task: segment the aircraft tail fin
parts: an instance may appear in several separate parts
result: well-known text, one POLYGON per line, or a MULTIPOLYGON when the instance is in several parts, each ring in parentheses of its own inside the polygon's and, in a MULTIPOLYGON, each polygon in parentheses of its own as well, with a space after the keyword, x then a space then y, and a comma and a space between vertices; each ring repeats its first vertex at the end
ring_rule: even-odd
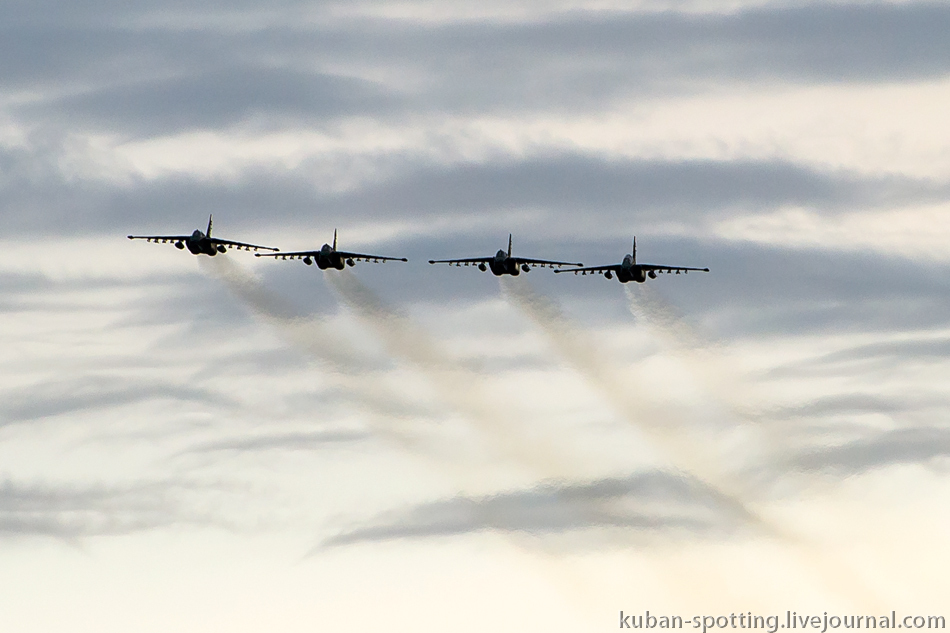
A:
POLYGON ((632 254, 632 259, 633 263, 636 263, 636 238, 635 235, 633 239, 632 254))
POLYGON ((509 234, 509 241, 507 254, 510 258, 512 254, 512 234, 509 234))
POLYGON ((333 251, 337 251, 337 229, 334 229, 334 234, 332 247, 333 251))
POLYGON ((213 214, 210 214, 206 234, 207 237, 210 237, 212 232, 213 214))

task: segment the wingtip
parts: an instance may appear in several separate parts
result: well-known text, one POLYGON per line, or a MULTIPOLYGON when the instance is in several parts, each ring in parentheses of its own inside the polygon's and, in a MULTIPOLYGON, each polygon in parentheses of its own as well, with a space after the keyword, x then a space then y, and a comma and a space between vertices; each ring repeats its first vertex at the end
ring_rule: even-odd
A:
POLYGON ((400 258, 400 261, 407 262, 408 262, 408 259, 406 258, 400 258))
POLYGON ((128 235, 127 238, 131 240, 132 239, 134 239, 132 235, 128 235))
POLYGON ((428 260, 429 265, 430 264, 434 264, 436 262, 433 260, 428 260))

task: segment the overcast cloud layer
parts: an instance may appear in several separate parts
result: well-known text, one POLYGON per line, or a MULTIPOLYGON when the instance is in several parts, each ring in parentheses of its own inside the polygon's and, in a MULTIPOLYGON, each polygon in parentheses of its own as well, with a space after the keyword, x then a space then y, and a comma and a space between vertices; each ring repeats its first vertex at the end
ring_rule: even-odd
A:
POLYGON ((603 1, 447 3, 399 2, 62 3, 0 1, 0 531, 0 629, 14 631, 354 630, 370 607, 394 630, 599 630, 626 612, 820 611, 939 614, 945 600, 950 328, 950 125, 950 6, 923 2, 603 1), (620 262, 636 234, 639 262, 711 268, 624 288, 613 279, 536 270, 505 285, 471 267, 429 266, 428 259, 492 255, 511 235, 515 255, 599 264, 620 262), (213 259, 125 238, 128 234, 187 234, 213 214, 216 236, 293 250, 318 248, 338 231, 340 249, 409 258, 409 263, 360 264, 342 274, 238 251, 213 259))

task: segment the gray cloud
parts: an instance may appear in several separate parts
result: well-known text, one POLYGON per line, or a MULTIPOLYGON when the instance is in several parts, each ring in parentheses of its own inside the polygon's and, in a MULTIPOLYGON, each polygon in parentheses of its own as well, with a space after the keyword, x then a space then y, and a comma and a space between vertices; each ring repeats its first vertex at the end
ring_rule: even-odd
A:
MULTIPOLYGON (((356 115, 381 120, 432 114, 601 110, 614 99, 696 91, 745 83, 894 82, 944 77, 950 69, 950 7, 933 4, 765 8, 720 15, 575 13, 521 24, 482 22, 433 26, 377 20, 335 21, 333 26, 276 26, 239 28, 203 23, 185 28, 128 26, 145 13, 167 11, 183 25, 200 18, 181 2, 147 6, 6 2, 0 33, 0 84, 8 94, 31 93, 7 111, 33 130, 26 147, 0 150, 0 212, 7 236, 63 235, 191 230, 216 211, 222 236, 253 241, 254 225, 311 222, 494 217, 490 226, 461 235, 414 239, 407 249, 414 269, 356 271, 386 294, 407 301, 497 295, 493 278, 424 266, 426 257, 489 254, 503 242, 511 217, 527 208, 544 216, 534 234, 515 237, 518 251, 600 264, 620 260, 612 241, 584 239, 594 225, 630 232, 666 219, 690 222, 795 205, 827 213, 947 200, 949 183, 895 176, 874 177, 780 161, 612 160, 580 152, 445 166, 393 153, 375 159, 371 180, 343 193, 323 193, 317 185, 353 157, 306 162, 295 170, 250 168, 231 178, 202 179, 183 175, 115 184, 62 173, 68 133, 85 129, 135 137, 189 130, 293 124, 318 126, 356 115)), ((654 240, 651 259, 711 266, 713 273, 701 280, 664 280, 663 290, 694 315, 719 317, 720 332, 737 336, 945 327, 950 314, 946 265, 925 266, 880 256, 736 245, 723 241, 654 240)), ((328 544, 465 533, 482 530, 546 534, 604 527, 635 531, 681 530, 700 534, 730 529, 742 519, 697 487, 664 475, 641 475, 586 484, 561 484, 492 496, 441 501, 386 515, 334 537, 328 544)), ((0 530, 77 535, 160 525, 163 497, 120 490, 55 491, 10 487, 0 498, 0 530)), ((219 405, 229 403, 210 389, 93 374, 8 392, 0 411, 4 424, 168 398, 219 405)), ((814 451, 799 458, 800 470, 854 472, 902 461, 925 461, 947 453, 943 431, 916 429, 814 451)), ((243 317, 221 289, 189 280, 143 302, 141 314, 190 323, 181 341, 243 317)), ((317 431, 261 434, 207 442, 194 451, 248 451, 314 448, 359 437, 317 431)), ((814 361, 827 366, 856 361, 903 362, 946 358, 946 340, 855 347, 814 361)), ((599 319, 612 300, 617 315, 625 313, 620 285, 547 277, 538 280, 599 319)), ((293 367, 302 354, 263 353, 218 358, 197 347, 183 362, 192 370, 220 376, 222 362, 238 373, 293 367)), ((907 410, 913 402, 853 393, 811 402, 782 413, 802 416, 907 410)), ((47 282, 26 276, 0 279, 10 310, 47 282)), ((273 266, 264 272, 268 287, 294 288, 310 269, 273 266)), ((382 398, 366 405, 370 413, 418 415, 418 409, 382 398)), ((218 3, 201 10, 220 15, 259 7, 218 3)), ((294 306, 271 317, 287 320, 309 312, 294 306)), ((330 300, 307 299, 309 311, 325 309, 330 300)), ((332 405, 342 395, 328 392, 319 398, 332 405)), ((310 392, 288 397, 316 400, 310 392)))
MULTIPOLYGON (((58 119, 68 118, 71 127, 84 126, 116 132, 123 131, 132 136, 147 136, 179 133, 199 129, 228 127, 253 119, 267 124, 319 122, 343 116, 369 116, 390 112, 397 107, 397 96, 370 82, 357 78, 279 68, 245 66, 222 68, 179 76, 112 85, 98 90, 48 101, 43 107, 58 119)), ((26 106, 33 117, 39 112, 34 106, 26 106)))
MULTIPOLYGON (((147 94, 180 96, 180 111, 195 110, 226 95, 259 95, 250 101, 285 113, 287 100, 318 112, 327 102, 298 90, 288 92, 287 78, 317 68, 317 76, 336 66, 377 70, 389 77, 394 85, 412 86, 412 110, 462 112, 584 108, 623 96, 689 91, 724 82, 843 82, 905 81, 945 76, 950 68, 950 48, 944 36, 950 28, 950 8, 936 3, 806 5, 799 7, 764 7, 724 14, 572 12, 538 21, 499 23, 482 21, 437 25, 364 18, 311 27, 276 17, 294 13, 292 2, 264 13, 278 19, 253 19, 258 7, 249 12, 244 29, 228 25, 240 9, 203 7, 197 11, 175 3, 163 5, 173 27, 120 26, 108 4, 87 7, 86 19, 49 19, 57 9, 19 6, 4 31, 0 50, 6 62, 0 81, 10 86, 88 82, 104 91, 97 100, 103 106, 116 78, 127 84, 132 77, 154 86, 138 88, 139 97, 115 96, 143 104, 147 94), (233 66, 235 60, 246 60, 247 78, 233 66), (260 98, 271 86, 282 99, 260 98), (183 77, 184 84, 166 84, 168 75, 183 77), (255 60, 268 59, 271 65, 262 68, 255 60), (202 90, 202 82, 216 87, 202 90), (220 17, 218 26, 208 16, 220 17)), ((212 108, 199 120, 214 127, 230 124, 241 108, 212 108)), ((131 18, 162 13, 160 4, 120 12, 131 18)))
POLYGON ((421 538, 456 535, 489 530, 537 535, 566 533, 579 530, 619 528, 634 531, 684 532, 692 534, 731 532, 750 520, 740 510, 712 491, 695 482, 662 472, 649 472, 622 478, 611 478, 583 484, 546 484, 527 490, 475 498, 465 497, 425 504, 381 516, 367 524, 342 533, 325 541, 324 546, 336 546, 365 541, 380 541, 404 538, 421 538))
POLYGON ((781 419, 792 417, 800 418, 859 413, 897 414, 921 408, 933 407, 938 404, 946 406, 947 402, 930 398, 896 397, 887 397, 876 394, 862 393, 849 393, 845 394, 837 394, 816 399, 800 405, 785 407, 768 412, 769 417, 781 419))
POLYGON ((340 430, 324 430, 326 431, 258 434, 252 436, 201 443, 186 450, 185 453, 228 452, 251 452, 275 450, 317 450, 341 443, 351 443, 365 440, 370 437, 367 433, 354 431, 340 430))
POLYGON ((945 201, 950 193, 949 183, 898 176, 863 176, 848 172, 825 170, 785 161, 649 160, 611 160, 589 154, 567 153, 498 162, 431 165, 394 155, 380 159, 380 172, 394 174, 343 193, 320 192, 314 185, 314 175, 326 167, 306 162, 293 171, 253 168, 242 171, 237 179, 203 179, 179 175, 120 186, 77 181, 59 172, 60 151, 49 148, 41 153, 11 150, 0 156, 0 197, 8 230, 18 233, 48 231, 89 233, 110 229, 121 235, 167 225, 166 232, 199 225, 209 212, 234 225, 301 218, 302 209, 316 209, 327 219, 345 217, 352 221, 456 216, 460 219, 495 214, 501 222, 507 214, 528 209, 564 218, 574 226, 622 222, 625 226, 676 218, 715 218, 741 211, 768 211, 788 205, 800 205, 831 213, 865 208, 892 208, 905 204, 945 201))
POLYGON ((785 205, 805 205, 830 210, 888 206, 912 201, 943 200, 948 194, 947 184, 900 177, 869 177, 843 172, 826 171, 785 161, 649 160, 607 159, 592 155, 568 153, 510 161, 425 168, 324 201, 328 210, 425 214, 438 212, 477 213, 486 211, 534 208, 575 217, 580 214, 595 220, 615 220, 620 215, 642 221, 715 214, 738 209, 768 210, 785 205))
POLYGON ((950 339, 942 338, 927 338, 896 341, 890 341, 861 345, 827 354, 816 360, 820 363, 835 363, 856 361, 879 360, 887 362, 898 356, 912 356, 919 359, 933 358, 942 360, 950 357, 950 339))
POLYGON ((40 274, 3 272, 0 276, 0 313, 10 313, 18 311, 35 309, 38 305, 38 301, 35 295, 39 293, 51 290, 55 285, 51 280, 40 274))
POLYGON ((0 485, 0 537, 44 536, 65 539, 102 535, 125 534, 196 520, 185 516, 174 499, 174 486, 163 484, 141 484, 122 487, 84 486, 23 485, 7 481, 0 485))
POLYGON ((916 463, 927 463, 935 459, 950 456, 950 430, 938 427, 915 427, 892 430, 856 440, 840 445, 821 448, 798 456, 792 463, 793 467, 806 471, 826 472, 841 476, 860 474, 871 470, 897 464, 916 463))
MULTIPOLYGON (((945 264, 913 261, 872 252, 838 252, 815 248, 793 248, 700 237, 696 239, 647 235, 639 234, 638 251, 641 261, 710 267, 710 274, 662 277, 647 283, 717 338, 756 338, 800 333, 873 332, 942 329, 950 319, 950 271, 945 264)), ((535 270, 530 278, 540 291, 558 297, 566 309, 582 323, 600 322, 606 314, 610 322, 630 321, 621 284, 598 277, 557 275, 535 270)), ((618 262, 630 248, 626 234, 591 239, 588 229, 578 229, 578 235, 552 238, 539 231, 515 236, 516 252, 539 257, 555 256, 597 265, 618 262)), ((916 358, 938 360, 944 355, 943 338, 927 337, 913 343, 878 343, 769 371, 814 372, 820 363, 832 371, 853 354, 893 353, 879 362, 897 362, 916 358)), ((405 298, 420 301, 432 300, 432 296, 483 296, 496 293, 491 279, 470 269, 460 270, 432 267, 426 287, 405 288, 405 298)), ((436 256, 470 256, 493 253, 505 236, 493 242, 477 235, 428 241, 428 252, 436 256)), ((610 226, 649 230, 651 223, 633 217, 612 219, 610 226)), ((376 275, 363 275, 367 283, 376 285, 376 275)))
MULTIPOLYGON (((888 341, 859 345, 821 355, 817 357, 798 362, 777 367, 768 371, 767 376, 775 378, 805 373, 812 374, 819 372, 840 372, 843 365, 858 365, 868 368, 891 368, 898 364, 910 362, 919 363, 937 363, 945 361, 950 355, 950 339, 943 337, 917 337, 896 341, 888 341)), ((936 323, 945 323, 948 316, 941 310, 936 323)), ((921 325, 912 322, 907 325, 921 325)))
POLYGON ((226 398, 208 390, 154 380, 135 380, 113 375, 90 375, 74 379, 53 381, 24 388, 7 390, 0 406, 0 425, 24 422, 58 415, 75 413, 88 410, 101 410, 153 400, 179 400, 201 402, 216 406, 231 404, 226 398))

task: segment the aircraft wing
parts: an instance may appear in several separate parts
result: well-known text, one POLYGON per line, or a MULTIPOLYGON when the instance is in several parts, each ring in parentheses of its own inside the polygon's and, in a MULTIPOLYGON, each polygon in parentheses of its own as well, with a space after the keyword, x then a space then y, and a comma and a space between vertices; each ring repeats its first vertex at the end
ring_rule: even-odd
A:
MULTIPOLYGON (((680 272, 695 271, 709 272, 708 268, 683 267, 651 264, 637 264, 637 266, 643 270, 664 273, 673 273, 680 274, 680 272)), ((600 274, 609 271, 618 274, 622 267, 618 264, 613 265, 609 265, 593 267, 576 268, 564 270, 555 270, 556 273, 566 272, 600 274)))
POLYGON ((255 253, 255 257, 272 257, 284 259, 301 259, 308 256, 311 257, 316 257, 319 251, 300 251, 296 252, 291 252, 259 253, 255 253))
POLYGON ((190 235, 180 236, 172 236, 168 235, 160 236, 143 236, 127 235, 128 239, 132 240, 137 239, 144 239, 150 242, 164 243, 169 242, 185 241, 191 237, 190 235))
MULTIPOLYGON (((405 258, 398 258, 340 251, 334 251, 335 254, 347 259, 352 259, 355 261, 378 262, 383 261, 409 261, 405 258)), ((273 257, 283 259, 302 259, 306 257, 316 258, 323 253, 319 250, 312 250, 310 251, 282 252, 262 254, 256 252, 255 256, 260 257, 273 257)))
POLYGON ((278 248, 262 246, 227 240, 212 237, 208 238, 212 243, 218 245, 218 244, 245 250, 254 250, 256 251, 260 249, 272 251, 279 251, 278 248))
POLYGON ((408 262, 407 258, 400 258, 363 254, 340 251, 336 251, 336 253, 346 259, 352 259, 355 261, 361 261, 377 263, 381 261, 397 261, 408 262))
POLYGON ((526 264, 530 266, 550 267, 571 266, 582 266, 582 263, 565 262, 517 257, 512 257, 508 259, 514 262, 518 265, 526 264))
POLYGON ((685 267, 672 266, 649 264, 637 264, 642 270, 671 273, 675 270, 678 275, 680 271, 696 271, 709 272, 709 268, 685 267))
POLYGON ((429 260, 429 264, 445 263, 452 265, 458 265, 465 264, 465 265, 491 262, 495 258, 491 257, 480 257, 478 258, 455 259, 445 260, 429 260))
POLYGON ((554 273, 563 273, 574 272, 575 274, 579 272, 589 273, 601 273, 610 271, 615 273, 619 271, 621 267, 618 263, 614 265, 610 265, 591 267, 574 268, 563 270, 555 270, 554 273))

